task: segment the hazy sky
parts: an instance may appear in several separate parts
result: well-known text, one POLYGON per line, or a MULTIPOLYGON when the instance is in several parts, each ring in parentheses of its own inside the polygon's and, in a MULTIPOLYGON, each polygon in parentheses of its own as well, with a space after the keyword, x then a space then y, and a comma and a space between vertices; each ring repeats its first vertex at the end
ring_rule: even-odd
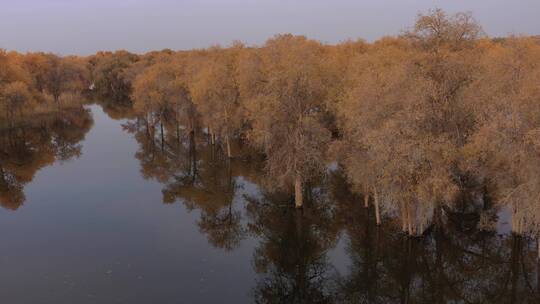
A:
POLYGON ((371 41, 385 35, 398 34, 402 30, 412 25, 418 12, 438 7, 450 12, 470 10, 491 37, 512 34, 540 34, 540 0, 456 0, 436 1, 414 0, 325 0, 146 0, 0 0, 0 48, 22 51, 48 51, 63 54, 90 54, 100 50, 126 49, 138 53, 164 48, 183 49, 206 47, 217 43, 227 45, 234 40, 240 40, 250 44, 260 44, 277 33, 303 34, 325 42, 337 42, 350 38, 362 38, 371 41))

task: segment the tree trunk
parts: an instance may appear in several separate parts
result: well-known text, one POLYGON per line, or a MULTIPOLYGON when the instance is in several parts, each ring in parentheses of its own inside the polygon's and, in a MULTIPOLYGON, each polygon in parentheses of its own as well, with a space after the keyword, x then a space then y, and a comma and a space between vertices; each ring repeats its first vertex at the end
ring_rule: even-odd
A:
POLYGON ((538 236, 537 239, 537 244, 538 250, 537 254, 538 254, 536 269, 536 275, 537 285, 536 287, 537 291, 540 291, 540 236, 538 236))
POLYGON ((296 173, 295 182, 295 207, 298 208, 302 208, 303 204, 303 189, 302 178, 299 172, 296 173))
POLYGON ((439 204, 438 203, 434 210, 434 225, 436 229, 441 229, 442 227, 442 206, 439 204))
POLYGON ((180 143, 180 135, 179 118, 178 114, 179 112, 179 107, 178 102, 176 102, 175 119, 176 135, 177 143, 180 143))
POLYGON ((408 233, 411 237, 413 235, 412 226, 412 218, 410 209, 410 205, 411 204, 407 203, 407 211, 408 229, 408 233))
POLYGON ((176 137, 177 143, 180 143, 181 142, 180 135, 180 125, 178 119, 176 119, 175 128, 176 126, 176 137))
POLYGON ((379 225, 381 224, 380 210, 379 205, 379 198, 378 194, 376 190, 374 190, 374 202, 375 208, 376 220, 376 224, 379 225))
POLYGON ((511 219, 512 223, 512 232, 519 234, 523 233, 522 232, 522 219, 519 215, 517 209, 517 207, 514 207, 512 213, 511 219))
MULTIPOLYGON (((538 245, 537 243, 538 247, 538 253, 537 251, 538 257, 539 262, 540 260, 540 237, 537 241, 538 245)), ((539 281, 539 285, 540 287, 540 283, 539 281)), ((540 276, 540 273, 539 274, 540 276)))
POLYGON ((364 208, 368 208, 369 206, 369 196, 370 195, 366 194, 364 196, 364 208))
POLYGON ((190 162, 191 160, 192 176, 192 181, 194 182, 196 178, 197 174, 197 155, 196 144, 195 135, 194 131, 190 131, 190 153, 191 157, 190 162))
POLYGON ((420 235, 419 227, 420 227, 419 221, 418 218, 418 213, 417 215, 418 210, 416 209, 413 210, 415 220, 413 224, 413 232, 414 236, 419 237, 420 235))
POLYGON ((231 148, 229 135, 227 133, 226 138, 227 154, 228 158, 232 158, 231 148))
POLYGON ((161 140, 161 148, 163 152, 164 149, 164 141, 165 143, 164 135, 164 131, 163 122, 160 122, 160 126, 161 140))
POLYGON ((402 227, 402 231, 405 232, 407 231, 407 218, 406 207, 406 203, 403 201, 401 201, 401 213, 402 227))
POLYGON ((517 291, 520 272, 521 257, 522 243, 521 244, 522 239, 520 235, 513 235, 512 240, 512 249, 510 257, 510 265, 511 277, 509 278, 511 282, 510 291, 510 299, 509 303, 517 303, 518 298, 517 291))

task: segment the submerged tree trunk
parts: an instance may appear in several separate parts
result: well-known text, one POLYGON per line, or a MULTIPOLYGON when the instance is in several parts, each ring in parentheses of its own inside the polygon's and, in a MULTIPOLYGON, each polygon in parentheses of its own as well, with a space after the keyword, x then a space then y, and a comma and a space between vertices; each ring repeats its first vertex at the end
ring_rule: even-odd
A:
POLYGON ((537 237, 537 251, 538 249, 537 256, 537 266, 536 272, 537 280, 537 291, 540 292, 540 237, 537 237))
MULTIPOLYGON (((540 263, 540 237, 538 238, 537 239, 537 250, 538 260, 540 263)), ((539 281, 539 285, 540 287, 540 283, 539 281)), ((539 274, 540 276, 540 273, 539 274)), ((539 290, 540 292, 540 289, 539 290)))
POLYGON ((368 208, 369 206, 369 196, 370 195, 366 194, 364 196, 364 208, 368 208))
POLYGON ((511 221, 512 223, 511 228, 512 226, 512 232, 519 234, 522 234, 522 218, 519 213, 518 215, 517 207, 514 207, 512 211, 511 221))
POLYGON ((441 229, 442 227, 442 206, 439 204, 437 204, 434 210, 434 220, 433 220, 435 228, 437 229, 441 229))
POLYGON ((522 236, 514 234, 512 238, 512 249, 510 259, 510 265, 511 275, 510 279, 511 283, 510 292, 510 303, 516 303, 518 299, 517 291, 519 283, 520 269, 521 260, 522 242, 522 236))
POLYGON ((407 214, 408 232, 408 233, 411 237, 413 235, 412 224, 412 218, 411 214, 410 205, 408 202, 406 206, 407 214))
POLYGON ((161 148, 163 152, 164 149, 164 141, 165 143, 164 134, 164 130, 163 123, 161 120, 160 125, 161 141, 161 148))
POLYGON ((232 155, 231 148, 229 135, 227 133, 226 138, 227 154, 228 158, 232 158, 232 155))
POLYGON ((153 140, 153 135, 151 127, 150 118, 150 117, 147 113, 146 117, 145 122, 147 134, 148 138, 153 140))
POLYGON ((407 231, 407 218, 406 207, 406 203, 403 201, 401 201, 401 207, 400 209, 401 213, 402 227, 402 231, 405 232, 407 231))
POLYGON ((189 139, 190 145, 189 149, 190 159, 190 164, 191 170, 190 170, 192 178, 192 182, 194 182, 196 178, 197 174, 197 153, 196 146, 195 135, 194 131, 191 131, 189 135, 189 139))
POLYGON ((216 137, 214 131, 209 125, 208 130, 208 131, 210 142, 213 145, 215 145, 216 137))
POLYGON ((376 218, 376 224, 379 225, 381 224, 381 220, 379 204, 379 197, 377 192, 375 188, 374 190, 374 195, 373 193, 374 199, 375 210, 376 218))
POLYGON ((177 143, 180 143, 181 142, 180 135, 180 128, 179 123, 180 122, 176 121, 176 135, 177 143))
POLYGON ((301 208, 303 205, 303 187, 302 178, 299 172, 296 173, 295 182, 295 207, 297 208, 301 208))
POLYGON ((178 112, 179 114, 179 105, 177 101, 176 103, 175 115, 175 119, 176 137, 177 143, 180 143, 180 132, 179 117, 178 112))

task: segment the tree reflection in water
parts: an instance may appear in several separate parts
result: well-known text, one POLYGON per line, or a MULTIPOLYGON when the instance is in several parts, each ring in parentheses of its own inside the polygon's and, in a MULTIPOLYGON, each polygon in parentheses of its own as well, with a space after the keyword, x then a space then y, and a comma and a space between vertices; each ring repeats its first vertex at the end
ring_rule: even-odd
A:
POLYGON ((256 303, 329 303, 333 297, 332 281, 334 272, 329 262, 327 254, 329 249, 334 247, 337 240, 338 232, 334 223, 334 214, 331 206, 324 204, 315 204, 307 206, 302 210, 289 208, 290 197, 278 194, 265 193, 261 199, 250 199, 247 208, 250 220, 249 229, 260 241, 253 255, 253 264, 256 272, 260 275, 253 293, 256 303))
POLYGON ((251 293, 255 303, 539 303, 539 266, 535 240, 525 236, 498 233, 491 228, 496 226, 498 208, 487 204, 472 210, 436 209, 431 227, 420 237, 409 237, 403 232, 399 218, 388 213, 382 226, 375 226, 372 208, 365 208, 361 198, 351 193, 342 173, 339 169, 306 190, 308 201, 301 211, 291 208, 291 195, 270 191, 266 186, 268 182, 260 171, 261 162, 251 150, 244 153, 236 152, 239 158, 230 160, 225 157, 222 149, 203 139, 202 132, 181 134, 165 124, 164 131, 158 130, 139 117, 126 123, 125 127, 137 140, 140 146, 135 156, 140 160, 142 174, 163 184, 163 203, 182 202, 188 210, 201 210, 197 224, 212 246, 228 251, 239 248, 246 237, 256 238, 258 244, 253 253, 252 265, 257 274, 256 283, 251 293), (341 274, 335 267, 330 254, 342 237, 346 242, 345 250, 350 260, 348 270, 341 274), (256 191, 245 192, 242 187, 247 183, 259 185, 256 191))
MULTIPOLYGON (((139 149, 136 154, 141 164, 141 171, 143 176, 148 179, 154 179, 163 184, 163 203, 172 203, 180 200, 188 210, 200 210, 200 216, 197 223, 201 232, 207 236, 209 242, 216 247, 228 250, 232 250, 238 247, 242 239, 246 236, 247 230, 243 227, 241 213, 242 209, 235 202, 242 201, 243 197, 239 193, 243 183, 257 176, 257 167, 240 156, 238 159, 227 160, 218 147, 196 137, 194 133, 190 133, 181 135, 177 132, 165 132, 163 136, 143 119, 139 117, 135 120, 128 122, 124 126, 127 131, 133 134, 139 144, 139 149)), ((165 129, 174 129, 174 126, 166 126, 165 129)))
POLYGON ((347 251, 351 260, 351 266, 348 274, 339 278, 336 302, 341 303, 536 303, 540 300, 538 283, 538 261, 536 257, 535 240, 517 235, 499 235, 496 231, 464 230, 463 223, 447 220, 441 229, 433 228, 421 238, 410 238, 403 235, 398 223, 386 225, 377 228, 366 213, 374 211, 362 208, 357 198, 347 199, 342 188, 339 197, 335 197, 338 211, 337 217, 348 236, 347 251))
POLYGON ((37 172, 41 169, 52 164, 57 161, 62 162, 81 156, 81 142, 94 123, 89 110, 81 108, 68 109, 52 114, 36 117, 31 117, 11 128, 0 130, 0 205, 7 209, 16 210, 24 203, 25 199, 24 189, 25 185, 31 182, 37 172))

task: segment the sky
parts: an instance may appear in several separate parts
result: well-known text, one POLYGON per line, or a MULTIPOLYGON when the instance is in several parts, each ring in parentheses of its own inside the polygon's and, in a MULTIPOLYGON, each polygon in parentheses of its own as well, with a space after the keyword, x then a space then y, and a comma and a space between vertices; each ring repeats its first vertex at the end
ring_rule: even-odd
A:
POLYGON ((395 35, 412 26, 418 13, 439 7, 450 13, 470 10, 489 36, 504 36, 512 34, 540 35, 540 0, 455 0, 437 1, 413 0, 196 0, 0 0, 0 48, 19 51, 42 51, 60 54, 88 55, 100 50, 114 50, 123 49, 138 53, 167 48, 175 50, 201 48, 217 44, 226 46, 236 39, 251 45, 259 45, 272 36, 282 33, 300 34, 328 43, 360 38, 371 42, 385 35, 395 35))

